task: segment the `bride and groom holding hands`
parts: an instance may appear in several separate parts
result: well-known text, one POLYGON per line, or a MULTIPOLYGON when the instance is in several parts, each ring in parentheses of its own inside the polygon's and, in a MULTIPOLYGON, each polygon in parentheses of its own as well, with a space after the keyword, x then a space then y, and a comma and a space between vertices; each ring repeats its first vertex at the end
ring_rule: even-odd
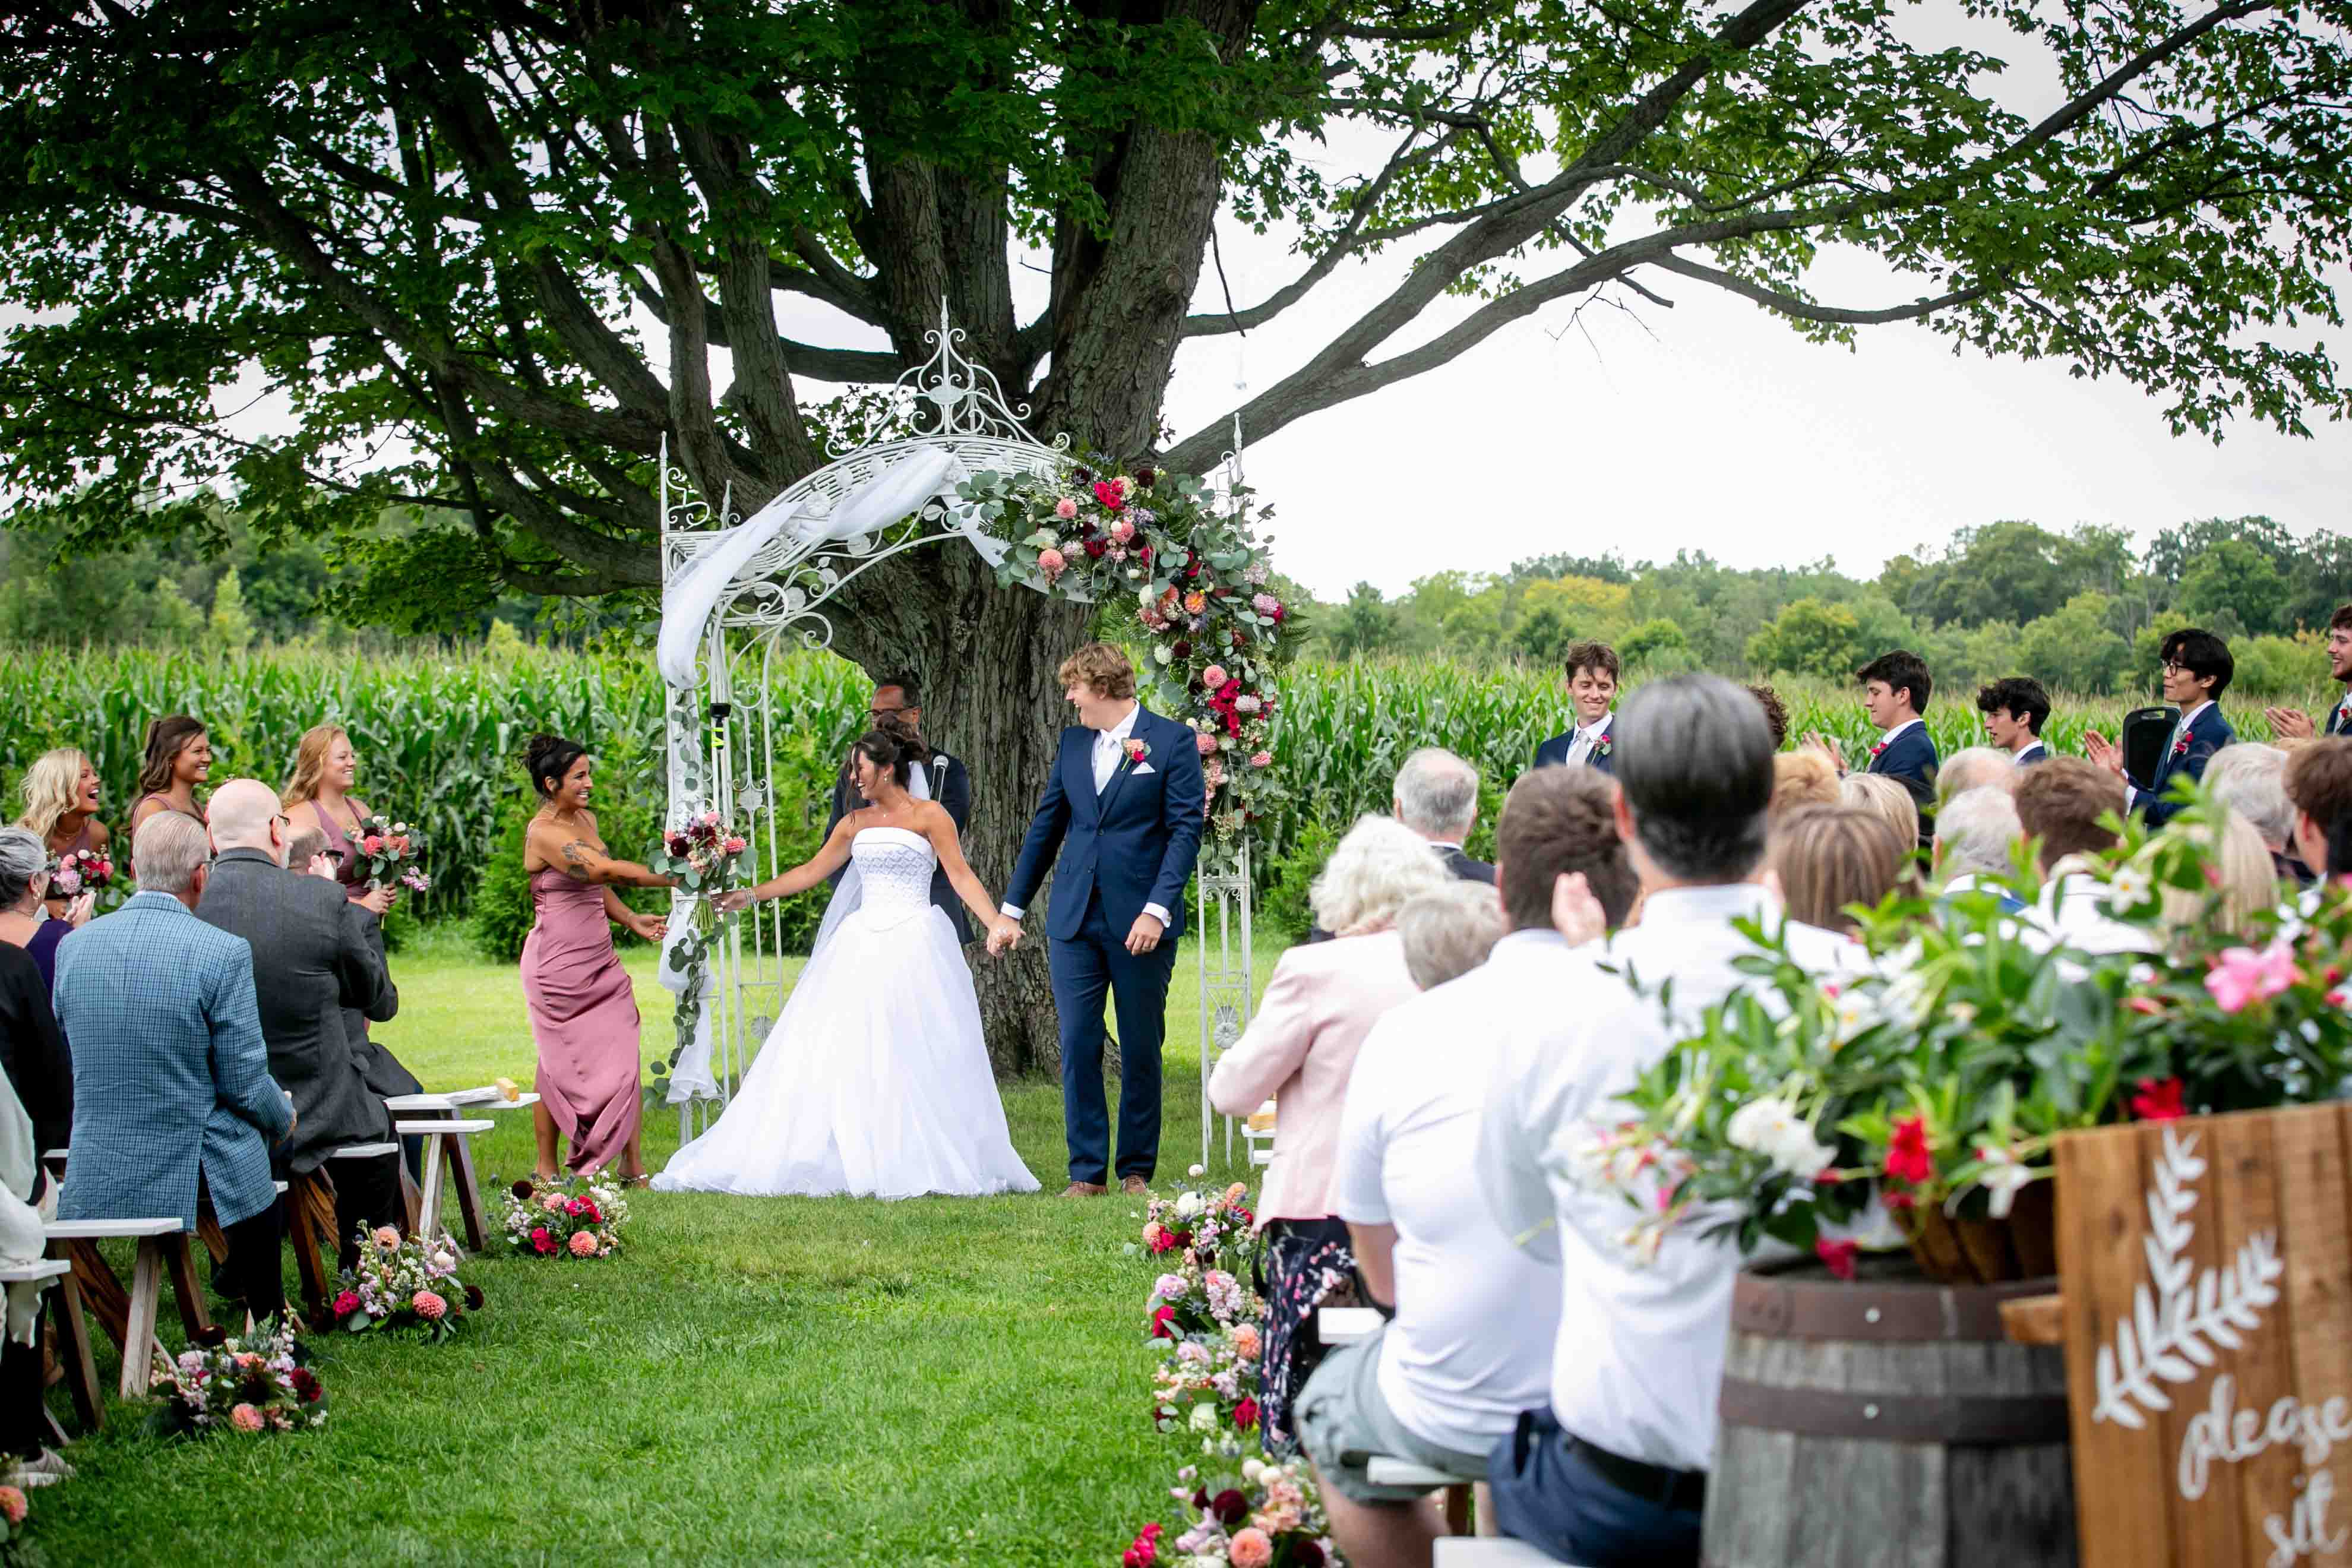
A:
POLYGON ((1066 729, 1000 906, 963 858, 958 824, 971 795, 961 764, 940 753, 925 759, 909 726, 886 715, 908 704, 897 686, 877 691, 874 727, 854 745, 846 784, 864 804, 837 799, 837 819, 812 860, 729 900, 729 908, 802 892, 839 873, 839 882, 812 958, 719 1122, 679 1151, 655 1183, 656 1189, 882 1196, 1036 1191, 1039 1184, 1013 1151, 982 1038, 976 994, 962 949, 967 909, 993 956, 1020 943, 1030 902, 1052 865, 1055 883, 1045 923, 1060 1039, 1070 1195, 1104 1193, 1115 1167, 1101 1062, 1106 1000, 1117 1016, 1121 1058, 1116 1174, 1129 1191, 1141 1188, 1157 1163, 1165 1004, 1203 821, 1205 784, 1192 730, 1139 706, 1133 668, 1117 648, 1094 643, 1067 658, 1057 674, 1078 722, 1066 729))

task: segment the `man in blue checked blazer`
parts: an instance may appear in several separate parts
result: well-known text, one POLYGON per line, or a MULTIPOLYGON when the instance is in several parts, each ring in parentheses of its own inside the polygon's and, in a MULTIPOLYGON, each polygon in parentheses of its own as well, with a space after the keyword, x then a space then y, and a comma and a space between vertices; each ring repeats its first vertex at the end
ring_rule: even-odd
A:
POLYGON ((230 1246, 220 1283, 262 1322, 282 1311, 280 1231, 268 1150, 293 1129, 294 1113, 268 1070, 248 942, 203 922, 193 911, 207 883, 208 837, 204 825, 182 814, 162 811, 141 826, 131 846, 140 890, 121 908, 71 934, 58 948, 54 994, 61 1025, 72 1045, 76 1107, 58 1214, 64 1219, 178 1217, 185 1230, 195 1228, 200 1192, 205 1193, 230 1246))
POLYGON ((1203 770, 1192 729, 1140 708, 1132 667, 1117 648, 1093 643, 1066 659, 1058 674, 1080 723, 1064 730, 1055 763, 1004 893, 1002 918, 988 940, 992 953, 1020 940, 1019 921, 1052 863, 1054 880, 1047 917, 1049 972, 1058 1016, 1070 1184, 1064 1195, 1103 1194, 1111 1169, 1108 1112, 1100 1069, 1106 993, 1118 1016, 1121 1073, 1116 1170, 1129 1192, 1141 1192, 1155 1170, 1160 1122, 1160 1061, 1166 998, 1183 922, 1183 897, 1197 859, 1206 797, 1203 770))
MULTIPOLYGON (((2352 603, 2335 610, 2325 644, 2333 679, 2346 689, 2317 732, 2330 737, 2352 733, 2352 603)), ((2297 710, 2272 707, 2263 710, 2275 736, 2280 742, 2310 739, 2315 734, 2312 718, 2297 710)))
POLYGON ((2182 711, 2148 787, 2144 791, 2129 782, 2121 748, 2096 731, 2085 732, 2085 752, 2092 761, 2126 779, 2129 810, 2144 814, 2151 826, 2164 826, 2181 808, 2181 803, 2169 798, 2172 784, 2181 777, 2200 781, 2213 753, 2235 741, 2234 731, 2216 704, 2231 681, 2234 668, 2232 657, 2223 639, 2201 628, 2183 628, 2168 636, 2161 646, 2163 698, 2182 711))

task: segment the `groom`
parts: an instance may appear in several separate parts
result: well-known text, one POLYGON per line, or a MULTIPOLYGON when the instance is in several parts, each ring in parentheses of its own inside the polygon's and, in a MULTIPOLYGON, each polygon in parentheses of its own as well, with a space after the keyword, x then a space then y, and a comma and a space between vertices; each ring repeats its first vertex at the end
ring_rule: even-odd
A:
POLYGON ((1056 761, 1004 895, 1002 919, 988 942, 992 955, 1019 939, 1018 923, 1058 848, 1048 915, 1049 972, 1059 1018, 1070 1196, 1106 1193, 1109 1132, 1101 1069, 1105 993, 1109 992, 1118 1017, 1121 1078, 1117 1168, 1126 1192, 1142 1193, 1154 1171, 1160 1124, 1160 1062, 1166 998, 1182 925, 1182 898, 1197 858, 1206 791, 1194 732, 1185 725, 1147 711, 1137 702, 1135 672, 1121 651, 1098 642, 1083 647, 1061 664, 1057 676, 1080 722, 1062 731, 1056 761))

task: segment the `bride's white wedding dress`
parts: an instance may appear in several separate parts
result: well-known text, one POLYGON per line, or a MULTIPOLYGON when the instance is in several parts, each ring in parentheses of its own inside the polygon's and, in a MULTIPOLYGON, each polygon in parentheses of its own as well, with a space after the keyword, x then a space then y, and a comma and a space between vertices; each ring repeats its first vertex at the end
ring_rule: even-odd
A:
POLYGON ((929 1194, 972 1195, 1037 1190, 1039 1184, 1014 1152, 985 1049, 972 977, 948 917, 929 903, 935 854, 927 837, 909 829, 882 826, 859 831, 850 848, 863 900, 822 939, 730 1104, 714 1126, 678 1152, 651 1184, 657 1190, 696 1190, 752 1194, 851 1194, 897 1198, 929 1194))

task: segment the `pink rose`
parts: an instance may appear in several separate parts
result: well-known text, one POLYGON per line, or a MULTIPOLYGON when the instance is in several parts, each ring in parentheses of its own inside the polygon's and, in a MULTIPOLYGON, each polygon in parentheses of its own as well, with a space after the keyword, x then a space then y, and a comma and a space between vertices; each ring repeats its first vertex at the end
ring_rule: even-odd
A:
POLYGON ((1228 1547, 1228 1558, 1234 1568, 1265 1568, 1272 1562, 1273 1545, 1269 1536, 1253 1525, 1240 1530, 1232 1536, 1228 1547))
POLYGON ((381 1250, 391 1251, 397 1249, 401 1239, 398 1231, 391 1226, 385 1226, 376 1228, 372 1237, 373 1243, 381 1250))
POLYGON ((1255 1325, 1245 1323, 1234 1326, 1229 1332, 1237 1357, 1245 1362, 1255 1362, 1262 1352, 1262 1341, 1259 1331, 1255 1325))
POLYGON ((1196 751, 1204 757, 1213 754, 1218 750, 1218 740, 1216 736, 1207 731, 1196 732, 1196 751))
POLYGON ((1278 602, 1273 595, 1264 593, 1259 593, 1253 597, 1253 608, 1258 614, 1264 616, 1271 616, 1279 605, 1278 602))
POLYGON ((730 837, 724 843, 724 851, 730 855, 741 853, 747 847, 747 841, 740 837, 730 837))
POLYGON ((429 1321, 437 1321, 445 1316, 448 1305, 443 1297, 430 1290, 418 1290, 413 1295, 410 1304, 416 1312, 429 1321))
POLYGON ((249 1403, 239 1403, 232 1410, 230 1419, 235 1429, 243 1433, 253 1434, 262 1431, 265 1426, 264 1418, 260 1411, 249 1403))
POLYGON ((554 1214, 562 1212, 566 1200, 560 1194, 551 1193, 543 1195, 541 1200, 542 1208, 546 1213, 554 1214))
POLYGON ((1048 547, 1040 552, 1037 561, 1040 569, 1047 574, 1049 578, 1059 574, 1066 565, 1066 558, 1058 549, 1048 547))
POLYGON ((1122 518, 1113 522, 1108 531, 1112 540, 1118 544, 1125 545, 1132 540, 1136 531, 1133 523, 1122 518))
POLYGON ((572 1234, 568 1244, 569 1249, 572 1257, 584 1258, 594 1255, 597 1250, 597 1239, 592 1232, 584 1230, 572 1234))
POLYGON ((1056 500, 1054 510, 1058 519, 1066 521, 1076 518, 1077 511, 1077 503, 1073 498, 1064 497, 1056 500))
POLYGON ((1229 677, 1228 672, 1221 666, 1213 664, 1202 670, 1202 680, 1205 687, 1213 691, 1222 688, 1228 682, 1229 677))
POLYGON ((1269 751, 1260 751, 1252 754, 1249 760, 1251 767, 1262 769, 1270 766, 1274 759, 1269 751))
POLYGON ((0 1515, 11 1525, 21 1524, 28 1514, 28 1504, 24 1493, 15 1486, 0 1485, 0 1515))
POLYGON ((373 856, 381 852, 383 846, 383 839, 381 836, 371 835, 362 840, 362 847, 364 853, 373 856))

